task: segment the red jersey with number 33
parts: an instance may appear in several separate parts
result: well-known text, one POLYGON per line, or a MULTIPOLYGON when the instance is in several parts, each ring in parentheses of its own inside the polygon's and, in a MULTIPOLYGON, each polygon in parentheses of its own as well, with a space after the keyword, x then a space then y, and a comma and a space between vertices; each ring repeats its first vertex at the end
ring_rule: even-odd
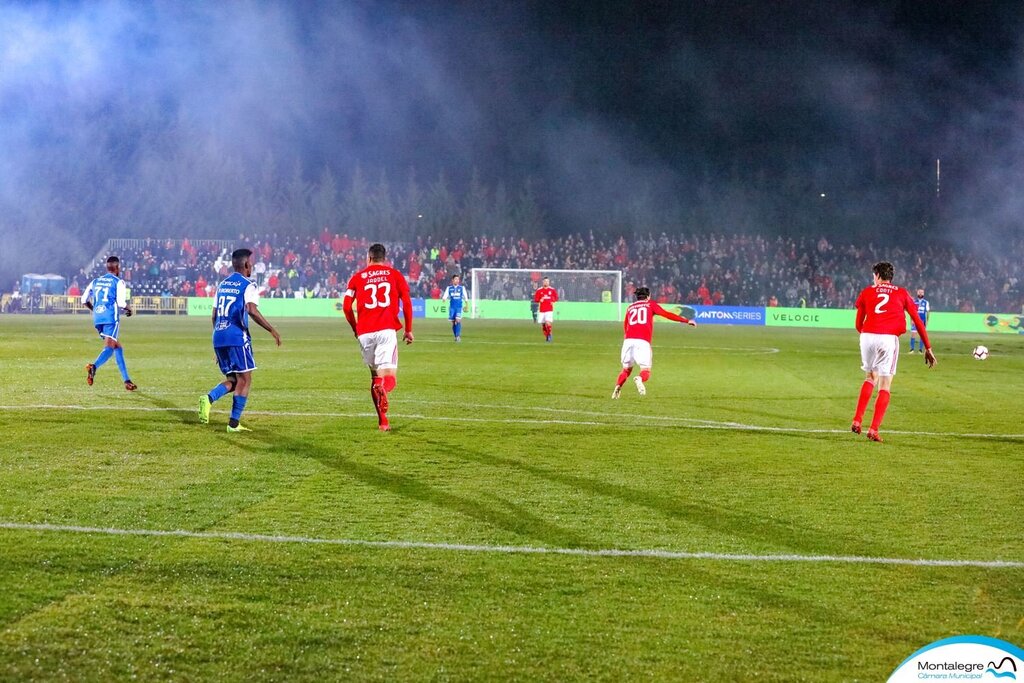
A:
POLYGON ((918 314, 916 305, 907 289, 889 283, 882 282, 877 285, 870 286, 861 291, 856 303, 856 329, 860 332, 894 335, 899 336, 907 331, 906 314, 910 315, 917 328, 926 348, 931 348, 924 326, 918 314))
POLYGON ((398 270, 383 264, 371 264, 350 278, 345 296, 344 307, 348 310, 354 298, 356 317, 356 335, 391 329, 397 330, 402 328, 399 318, 399 301, 406 307, 407 329, 411 327, 412 309, 408 285, 404 277, 398 270))
POLYGON ((665 310, 656 302, 648 300, 639 300, 628 306, 624 320, 624 338, 629 339, 635 339, 644 340, 651 343, 653 334, 654 315, 660 316, 678 322, 687 323, 688 319, 665 310))

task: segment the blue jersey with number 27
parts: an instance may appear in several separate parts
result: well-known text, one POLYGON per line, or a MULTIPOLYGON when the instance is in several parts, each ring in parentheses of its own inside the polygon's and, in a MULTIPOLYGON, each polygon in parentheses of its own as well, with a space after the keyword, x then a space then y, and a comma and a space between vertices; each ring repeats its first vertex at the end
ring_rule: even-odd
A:
POLYGON ((216 317, 214 321, 213 344, 215 348, 234 346, 243 346, 249 343, 248 318, 246 299, 252 301, 256 299, 255 285, 241 273, 235 272, 229 276, 218 285, 214 301, 216 317))

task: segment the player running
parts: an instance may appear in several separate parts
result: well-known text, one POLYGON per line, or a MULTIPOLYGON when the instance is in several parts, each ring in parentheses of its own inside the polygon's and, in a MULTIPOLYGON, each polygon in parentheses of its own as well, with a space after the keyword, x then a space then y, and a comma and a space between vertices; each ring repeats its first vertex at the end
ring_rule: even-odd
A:
POLYGON ((120 277, 120 262, 118 256, 110 256, 106 261, 107 273, 91 281, 87 286, 81 297, 81 301, 93 314, 93 321, 100 338, 104 340, 104 348, 94 362, 87 365, 87 384, 92 386, 98 369, 114 356, 126 390, 134 391, 138 388, 129 377, 123 353, 123 347, 118 338, 121 311, 128 318, 134 313, 127 299, 127 291, 125 283, 120 277))
POLYGON ((545 336, 546 342, 552 342, 553 305, 558 301, 558 291, 551 287, 549 278, 544 277, 542 281, 542 286, 537 289, 534 294, 534 301, 538 306, 538 314, 536 320, 542 326, 542 330, 545 336))
POLYGON ((616 385, 612 393, 612 399, 618 399, 623 385, 630 375, 634 366, 640 366, 640 373, 634 380, 638 393, 643 397, 646 393, 645 383, 649 380, 652 363, 652 353, 651 342, 653 334, 654 315, 696 327, 696 322, 663 309, 657 302, 650 301, 650 290, 646 287, 638 287, 634 292, 636 300, 627 309, 624 321, 624 339, 621 351, 621 361, 623 369, 618 377, 616 385))
POLYGON ((398 315, 400 301, 405 321, 403 338, 406 344, 413 344, 413 314, 409 288, 406 280, 400 272, 385 263, 387 249, 377 242, 368 248, 367 267, 352 276, 343 299, 344 313, 359 343, 364 361, 369 368, 371 376, 371 395, 378 418, 379 430, 390 431, 387 413, 389 407, 388 394, 395 388, 397 381, 398 351, 396 330, 402 328, 398 315))
MULTIPOLYGON (((923 288, 918 288, 914 301, 917 311, 922 323, 926 326, 928 321, 927 319, 930 312, 930 305, 925 296, 925 292, 923 288)), ((909 353, 913 354, 915 350, 915 342, 919 344, 922 352, 924 351, 925 347, 923 343, 918 341, 917 324, 912 324, 910 330, 910 349, 909 353)))
POLYGON ((245 408, 252 384, 252 371, 256 369, 248 326, 249 316, 272 335, 278 347, 281 343, 280 335, 258 310, 259 296, 254 282, 250 279, 253 267, 251 260, 252 252, 245 248, 235 250, 232 254, 233 272, 218 285, 215 295, 212 317, 213 329, 212 341, 219 368, 226 377, 225 381, 215 386, 210 392, 199 399, 199 421, 205 424, 209 422, 211 404, 227 394, 234 392, 227 432, 246 432, 252 430, 240 424, 240 418, 245 408))
POLYGON ((461 284, 461 277, 458 275, 453 275, 451 279, 452 284, 447 287, 442 295, 442 301, 449 301, 449 319, 451 323, 455 342, 461 342, 461 328, 462 310, 469 296, 467 288, 461 284))
POLYGON ((856 411, 851 428, 854 433, 860 434, 864 412, 876 385, 878 390, 872 421, 866 436, 873 441, 882 442, 879 429, 890 401, 890 387, 896 371, 899 352, 899 336, 906 332, 906 314, 910 315, 920 334, 928 367, 934 366, 937 361, 931 347, 925 327, 919 316, 915 303, 906 289, 893 285, 894 268, 890 262, 880 262, 873 266, 873 285, 866 288, 860 293, 856 303, 856 328, 860 335, 862 366, 867 375, 861 388, 856 411))

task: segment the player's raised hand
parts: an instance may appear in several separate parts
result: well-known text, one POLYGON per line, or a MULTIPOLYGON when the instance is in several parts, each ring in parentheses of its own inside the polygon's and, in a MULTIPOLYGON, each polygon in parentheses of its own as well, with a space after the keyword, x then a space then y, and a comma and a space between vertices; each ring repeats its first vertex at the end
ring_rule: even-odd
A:
POLYGON ((937 362, 937 358, 930 348, 925 350, 925 361, 926 365, 930 368, 935 366, 937 362))
POLYGON ((403 336, 403 339, 407 345, 412 344, 414 340, 413 335, 411 331, 406 331, 403 336))

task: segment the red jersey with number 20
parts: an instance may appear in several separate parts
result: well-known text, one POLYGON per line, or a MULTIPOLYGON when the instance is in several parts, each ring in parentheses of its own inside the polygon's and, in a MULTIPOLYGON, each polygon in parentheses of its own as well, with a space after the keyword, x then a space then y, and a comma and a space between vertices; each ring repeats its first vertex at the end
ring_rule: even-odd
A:
POLYGON ((408 285, 404 277, 398 270, 383 264, 371 264, 351 277, 344 297, 343 306, 347 317, 354 307, 356 315, 356 334, 359 335, 391 329, 397 330, 402 328, 399 318, 399 301, 405 307, 406 331, 411 331, 412 317, 412 306, 408 285))
POLYGON ((894 335, 899 336, 907 331, 906 314, 910 315, 918 330, 925 347, 930 348, 928 337, 918 313, 916 304, 906 289, 886 282, 882 282, 877 285, 870 286, 861 291, 856 303, 856 328, 858 332, 894 335))
POLYGON ((653 334, 654 316, 660 316, 677 322, 688 323, 688 319, 663 309, 658 303, 648 300, 641 300, 633 303, 627 309, 624 321, 624 338, 629 339, 635 339, 644 340, 651 343, 653 334))
POLYGON ((552 312, 554 303, 558 301, 558 297, 557 290, 549 286, 550 287, 541 287, 536 290, 534 296, 534 301, 539 304, 538 312, 552 312))

